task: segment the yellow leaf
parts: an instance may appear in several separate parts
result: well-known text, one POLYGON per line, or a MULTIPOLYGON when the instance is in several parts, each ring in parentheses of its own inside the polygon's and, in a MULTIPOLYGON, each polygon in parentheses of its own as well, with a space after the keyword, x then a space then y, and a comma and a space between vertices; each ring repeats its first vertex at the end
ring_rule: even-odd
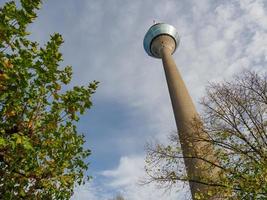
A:
POLYGON ((15 111, 11 110, 13 111, 7 111, 6 114, 7 117, 12 117, 16 115, 15 111))
POLYGON ((208 193, 209 196, 212 196, 213 192, 212 194, 212 191, 209 190, 208 193))
POLYGON ((3 73, 1 74, 0 75, 0 82, 2 80, 3 81, 9 79, 8 75, 3 73))
POLYGON ((21 144, 22 142, 22 138, 19 136, 18 135, 16 142, 16 144, 21 144))
POLYGON ((3 63, 4 67, 9 68, 13 68, 13 66, 9 59, 5 59, 3 63))
POLYGON ((61 90, 61 86, 58 84, 57 83, 55 89, 57 90, 61 90))
POLYGON ((0 84, 0 91, 2 91, 6 89, 6 87, 5 86, 0 84))

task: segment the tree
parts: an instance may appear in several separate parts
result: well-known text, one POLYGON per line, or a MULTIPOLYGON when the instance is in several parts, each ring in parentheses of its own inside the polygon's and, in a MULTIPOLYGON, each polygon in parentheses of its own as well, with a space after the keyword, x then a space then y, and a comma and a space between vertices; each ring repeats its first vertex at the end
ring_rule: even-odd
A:
POLYGON ((125 200, 125 199, 121 194, 118 194, 113 198, 110 200, 125 200))
POLYGON ((62 55, 58 50, 63 41, 61 35, 54 33, 44 47, 39 47, 38 42, 29 41, 27 27, 37 17, 36 12, 41 6, 41 0, 21 0, 19 6, 13 1, 4 4, 0 9, 0 133, 0 199, 69 199, 72 194, 75 183, 81 184, 84 180, 84 173, 88 166, 84 159, 90 155, 90 150, 83 148, 84 136, 77 133, 75 124, 79 119, 79 115, 92 106, 91 95, 95 92, 98 82, 94 81, 87 86, 76 86, 72 89, 62 91, 61 86, 67 85, 71 81, 72 71, 71 66, 63 67, 58 66, 62 60, 62 55))
POLYGON ((156 144, 147 146, 146 170, 149 178, 144 181, 147 183, 155 181, 161 186, 170 187, 175 187, 177 182, 182 181, 198 181, 202 184, 209 185, 210 191, 204 196, 197 196, 196 199, 208 199, 208 195, 218 194, 221 199, 267 199, 267 74, 259 74, 249 71, 235 77, 233 81, 222 83, 218 83, 210 84, 202 101, 204 107, 204 111, 201 122, 195 119, 191 124, 194 128, 197 140, 206 142, 213 145, 218 159, 216 162, 209 160, 204 149, 203 154, 199 154, 197 158, 201 160, 205 163, 205 170, 209 171, 211 166, 213 168, 218 168, 218 179, 214 180, 213 177, 204 177, 200 180, 189 180, 182 166, 183 158, 177 134, 171 136, 169 145, 156 144), (200 132, 205 134, 205 138, 199 136, 200 132))

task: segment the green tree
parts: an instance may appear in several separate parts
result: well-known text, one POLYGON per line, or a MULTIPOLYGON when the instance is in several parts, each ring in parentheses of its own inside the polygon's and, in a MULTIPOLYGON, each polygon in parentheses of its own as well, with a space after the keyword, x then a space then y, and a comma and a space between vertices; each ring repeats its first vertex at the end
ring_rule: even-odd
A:
POLYGON ((69 84, 72 76, 71 66, 63 67, 58 66, 62 60, 62 55, 58 50, 63 41, 61 35, 54 33, 44 47, 39 47, 38 43, 28 40, 27 26, 37 17, 36 12, 41 6, 41 0, 21 0, 18 5, 13 1, 4 4, 0 9, 0 199, 69 199, 73 192, 74 185, 84 183, 84 173, 88 166, 84 161, 91 151, 83 148, 84 136, 77 133, 75 124, 79 119, 79 115, 92 106, 91 97, 99 83, 95 81, 86 86, 76 87, 70 90, 62 91, 61 86, 69 84))
MULTIPOLYGON (((200 180, 192 180, 188 178, 182 166, 183 158, 177 134, 173 134, 170 138, 171 142, 167 145, 157 144, 147 146, 146 170, 149 177, 144 181, 147 183, 156 181, 160 186, 171 187, 175 187, 178 181, 193 181, 210 186, 208 191, 204 199, 207 199, 209 195, 218 194, 221 199, 263 199, 267 199, 267 74, 257 74, 253 72, 245 72, 244 74, 237 76, 233 81, 215 84, 211 84, 207 89, 206 95, 203 99, 204 112, 202 116, 202 123, 196 120, 191 123, 195 131, 196 139, 213 145, 218 159, 216 162, 208 160, 208 152, 198 154, 197 159, 201 159, 205 164, 205 170, 209 171, 212 168, 218 168, 218 180, 212 176, 204 177, 200 180), (205 138, 201 137, 199 133, 204 133, 205 138)), ((203 199, 201 196, 196 196, 195 199, 203 199)))

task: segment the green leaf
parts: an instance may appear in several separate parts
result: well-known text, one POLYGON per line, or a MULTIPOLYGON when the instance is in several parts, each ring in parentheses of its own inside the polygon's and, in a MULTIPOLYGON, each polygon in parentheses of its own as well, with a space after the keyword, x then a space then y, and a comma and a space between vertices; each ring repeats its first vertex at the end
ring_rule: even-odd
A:
POLYGON ((0 146, 5 147, 7 143, 6 142, 4 138, 0 137, 0 146))

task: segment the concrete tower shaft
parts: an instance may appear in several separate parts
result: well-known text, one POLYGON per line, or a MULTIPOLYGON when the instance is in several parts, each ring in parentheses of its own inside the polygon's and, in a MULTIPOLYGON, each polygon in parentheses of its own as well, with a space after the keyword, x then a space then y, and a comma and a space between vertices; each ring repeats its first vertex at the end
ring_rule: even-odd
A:
MULTIPOLYGON (((212 162, 216 162, 214 154, 213 148, 210 144, 199 141, 199 138, 206 138, 207 136, 199 131, 197 134, 195 129, 192 125, 192 121, 199 121, 199 116, 196 110, 190 95, 172 57, 172 55, 175 51, 179 42, 179 37, 174 27, 166 24, 156 24, 150 28, 144 39, 144 48, 149 55, 156 58, 161 58, 162 60, 165 73, 170 96, 180 141, 185 163, 187 174, 190 180, 195 180, 193 181, 189 181, 190 188, 193 199, 195 199, 195 194, 198 193, 203 194, 207 193, 208 187, 204 184, 199 183, 205 177, 217 174, 218 170, 217 169, 205 168, 205 163, 200 159, 195 158, 205 154, 205 158, 212 162), (153 35, 153 38, 148 36, 153 35)), ((208 199, 216 199, 216 197, 211 197, 208 199)))
MULTIPOLYGON (((199 153, 198 152, 203 150, 203 147, 207 152, 208 148, 202 143, 197 141, 195 133, 194 127, 192 127, 192 122, 199 119, 199 117, 188 91, 181 76, 171 55, 171 51, 167 48, 163 48, 161 52, 162 52, 162 60, 166 77, 168 87, 173 109, 175 119, 180 141, 187 173, 188 177, 193 180, 199 180, 201 176, 202 178, 211 174, 207 174, 203 170, 203 163, 200 159, 195 159, 199 153)), ((206 192, 208 188, 204 184, 199 184, 193 181, 189 182, 191 193, 193 198, 197 192, 201 193, 206 192)))

